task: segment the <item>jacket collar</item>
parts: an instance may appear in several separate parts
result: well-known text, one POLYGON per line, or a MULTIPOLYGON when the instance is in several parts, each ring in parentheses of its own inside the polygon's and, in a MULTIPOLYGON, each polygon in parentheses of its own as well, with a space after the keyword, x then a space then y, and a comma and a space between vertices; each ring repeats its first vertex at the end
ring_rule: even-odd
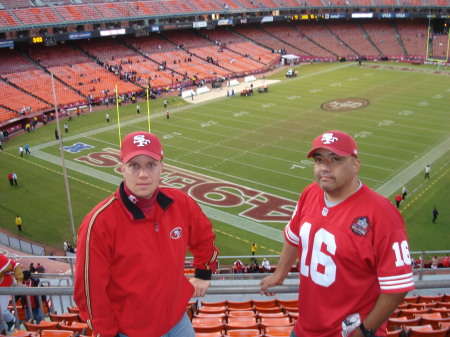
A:
MULTIPOLYGON (((124 188, 124 184, 122 181, 119 188, 119 195, 121 200, 127 209, 132 215, 135 220, 145 219, 145 215, 139 207, 137 206, 127 198, 124 188)), ((174 200, 166 195, 159 188, 157 193, 156 201, 163 210, 165 210, 172 204, 174 200)))

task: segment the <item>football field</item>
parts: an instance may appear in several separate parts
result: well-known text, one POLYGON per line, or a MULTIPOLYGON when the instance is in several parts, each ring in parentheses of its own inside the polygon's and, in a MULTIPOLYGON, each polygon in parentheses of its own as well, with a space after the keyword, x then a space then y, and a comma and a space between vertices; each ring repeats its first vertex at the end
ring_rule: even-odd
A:
MULTIPOLYGON (((150 129, 162 139, 165 165, 161 185, 181 188, 198 201, 214 226, 221 255, 249 255, 251 242, 259 244, 258 255, 272 255, 281 253, 284 228, 304 187, 313 181, 312 162, 306 156, 314 137, 325 131, 336 129, 351 133, 358 143, 362 166, 359 179, 391 200, 406 186, 409 194, 399 208, 405 218, 411 251, 450 249, 448 239, 450 191, 450 69, 394 63, 368 63, 361 65, 345 63, 305 65, 297 68, 299 75, 294 78, 284 79, 286 69, 265 78, 280 81, 270 85, 267 93, 255 93, 251 96, 226 97, 226 88, 222 89, 222 97, 196 104, 176 98, 169 98, 170 119, 166 119, 163 98, 150 102, 150 129), (431 213, 434 206, 440 211, 436 225, 431 222, 431 213), (426 164, 431 164, 431 179, 424 178, 426 164)), ((73 237, 63 176, 61 152, 54 136, 55 123, 16 137, 4 144, 4 151, 0 155, 0 190, 0 222, 3 230, 16 235, 15 216, 20 214, 23 220, 23 232, 19 235, 25 239, 59 249, 65 240, 73 241, 73 237), (19 186, 10 186, 6 177, 9 171, 15 171, 19 178, 19 186), (18 147, 28 143, 32 154, 20 157, 18 147)), ((76 230, 84 217, 96 204, 113 192, 122 179, 117 170, 119 162, 119 133, 115 107, 74 118, 69 122, 69 133, 63 135, 63 154, 67 172, 73 222, 76 230), (105 121, 106 112, 111 116, 111 123, 105 121)), ((148 130, 147 105, 142 100, 139 116, 133 104, 120 107, 120 135, 139 130, 148 130)))

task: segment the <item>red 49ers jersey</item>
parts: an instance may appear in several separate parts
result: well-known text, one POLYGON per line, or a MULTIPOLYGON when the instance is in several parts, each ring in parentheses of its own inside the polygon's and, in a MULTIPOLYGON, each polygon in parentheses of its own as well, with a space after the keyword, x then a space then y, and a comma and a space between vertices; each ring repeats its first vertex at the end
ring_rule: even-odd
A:
MULTIPOLYGON (((308 336, 333 337, 349 335, 364 319, 373 307, 380 293, 389 293, 406 292, 414 289, 413 276, 406 233, 402 216, 388 200, 364 185, 354 194, 342 202, 330 208, 325 207, 324 191, 314 182, 306 188, 302 194, 292 218, 285 229, 285 238, 290 244, 299 247, 300 277, 299 300, 299 318, 296 323, 295 330, 298 337, 308 336)), ((377 332, 377 336, 386 336, 385 323, 377 332)))

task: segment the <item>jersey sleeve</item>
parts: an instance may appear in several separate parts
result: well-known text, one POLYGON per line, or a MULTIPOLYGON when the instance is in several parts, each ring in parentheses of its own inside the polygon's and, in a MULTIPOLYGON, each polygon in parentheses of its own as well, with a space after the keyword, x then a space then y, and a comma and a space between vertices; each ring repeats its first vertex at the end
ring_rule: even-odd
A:
POLYGON ((212 272, 215 271, 219 251, 215 244, 215 235, 211 223, 200 207, 192 198, 188 197, 189 217, 189 222, 190 226, 189 231, 189 237, 188 246, 189 250, 193 255, 194 259, 195 277, 206 280, 211 279, 212 272))
POLYGON ((74 291, 74 298, 76 303, 80 310, 80 315, 94 331, 93 337, 99 335, 107 337, 114 336, 118 333, 118 324, 111 310, 105 308, 111 308, 110 298, 107 294, 108 283, 111 277, 110 272, 112 252, 108 238, 109 234, 104 223, 106 220, 99 216, 104 205, 92 212, 84 219, 78 233, 76 267, 74 291))
POLYGON ((375 234, 374 241, 375 256, 377 261, 377 274, 381 292, 386 293, 391 293, 406 292, 414 289, 414 284, 412 266, 406 232, 403 219, 400 214, 390 203, 385 209, 385 215, 390 215, 389 217, 383 216, 378 228, 379 233, 375 234))

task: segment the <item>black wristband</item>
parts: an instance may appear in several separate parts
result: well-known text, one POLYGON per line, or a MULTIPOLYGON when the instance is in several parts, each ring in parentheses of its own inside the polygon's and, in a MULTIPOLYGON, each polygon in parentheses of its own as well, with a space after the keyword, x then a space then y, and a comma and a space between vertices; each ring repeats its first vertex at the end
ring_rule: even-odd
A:
POLYGON ((360 329, 362 332, 363 336, 368 337, 375 337, 376 330, 366 329, 363 323, 361 323, 360 328, 360 329))

